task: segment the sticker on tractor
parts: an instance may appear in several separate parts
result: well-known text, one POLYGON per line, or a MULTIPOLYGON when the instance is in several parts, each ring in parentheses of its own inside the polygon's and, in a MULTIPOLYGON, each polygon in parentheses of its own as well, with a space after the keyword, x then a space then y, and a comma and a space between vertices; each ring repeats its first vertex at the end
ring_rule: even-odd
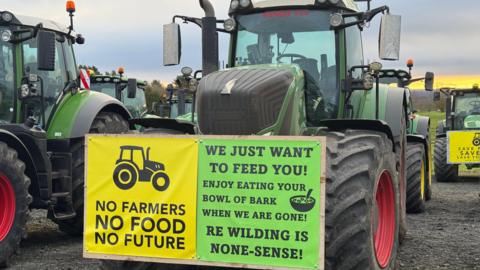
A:
POLYGON ((179 258, 183 264, 237 267, 247 266, 262 269, 323 269, 325 192, 325 138, 240 137, 154 137, 103 135, 92 135, 87 138, 86 209, 84 256, 90 258, 107 258, 168 263, 178 263, 179 258))
POLYGON ((447 153, 448 159, 448 163, 453 164, 480 164, 480 131, 451 131, 447 133, 448 143, 448 148, 447 153))
POLYGON ((196 192, 198 147, 195 139, 163 139, 124 137, 114 137, 93 136, 88 138, 88 161, 86 199, 85 242, 85 252, 102 254, 170 258, 191 258, 195 257, 196 241, 196 192))

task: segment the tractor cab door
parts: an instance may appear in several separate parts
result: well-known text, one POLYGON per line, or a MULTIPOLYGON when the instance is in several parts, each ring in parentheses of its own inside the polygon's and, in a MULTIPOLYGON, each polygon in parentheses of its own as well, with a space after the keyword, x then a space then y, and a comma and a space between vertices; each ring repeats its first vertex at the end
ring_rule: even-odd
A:
POLYGON ((14 106, 15 102, 14 97, 14 64, 13 45, 8 42, 0 41, 0 124, 11 123, 14 118, 14 106))
MULTIPOLYGON (((62 42, 57 39, 55 42, 55 70, 51 71, 42 71, 38 70, 37 48, 37 38, 33 38, 21 43, 22 59, 23 67, 21 76, 25 78, 32 74, 38 75, 39 79, 35 86, 35 92, 31 91, 28 96, 22 99, 20 105, 21 113, 19 122, 24 122, 27 118, 32 117, 45 129, 57 99, 68 81, 68 77, 64 55, 62 42)), ((63 42, 67 42, 65 39, 63 42)))

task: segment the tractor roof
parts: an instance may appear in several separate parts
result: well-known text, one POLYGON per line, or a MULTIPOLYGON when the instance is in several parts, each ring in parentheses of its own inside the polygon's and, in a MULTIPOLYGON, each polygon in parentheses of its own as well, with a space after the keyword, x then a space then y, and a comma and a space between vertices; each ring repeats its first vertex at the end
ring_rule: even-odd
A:
POLYGON ((141 150, 139 151, 143 150, 143 147, 135 146, 120 146, 120 149, 123 150, 141 150))
MULTIPOLYGON (((117 76, 105 75, 92 75, 91 78, 91 82, 94 83, 107 83, 118 82, 119 79, 122 82, 126 83, 128 82, 128 78, 127 77, 123 77, 121 78, 117 76), (116 80, 118 81, 113 81, 116 80)), ((137 80, 137 85, 140 86, 146 86, 147 82, 142 80, 137 80)))
MULTIPOLYGON (((69 30, 66 26, 51 20, 28 16, 18 15, 12 13, 14 16, 13 24, 34 27, 38 25, 38 24, 42 24, 44 28, 50 30, 61 33, 66 34, 68 34, 69 30)), ((74 36, 74 32, 72 30, 71 36, 74 36)), ((0 11, 1 12, 6 12, 4 11, 0 11)))
MULTIPOLYGON (((256 8, 266 8, 270 7, 289 6, 310 6, 315 5, 317 4, 317 0, 299 0, 295 1, 287 0, 252 0, 253 7, 256 8)), ((336 5, 338 6, 346 8, 351 10, 357 12, 359 11, 358 6, 355 2, 354 0, 342 0, 336 5)))

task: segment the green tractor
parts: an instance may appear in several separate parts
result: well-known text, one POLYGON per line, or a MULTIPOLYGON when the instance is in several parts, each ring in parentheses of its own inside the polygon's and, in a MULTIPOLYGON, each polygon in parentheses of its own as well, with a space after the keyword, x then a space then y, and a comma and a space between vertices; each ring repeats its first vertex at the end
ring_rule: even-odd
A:
POLYGON ((123 76, 123 72, 119 72, 120 76, 98 75, 91 75, 90 80, 90 89, 99 92, 104 93, 121 101, 127 108, 130 112, 133 118, 140 118, 145 117, 147 113, 147 109, 145 93, 146 82, 130 78, 128 79, 123 76))
POLYGON ((325 269, 395 269, 400 239, 406 234, 406 170, 407 124, 409 116, 407 112, 407 94, 405 88, 391 87, 378 83, 381 63, 364 64, 361 34, 363 27, 377 15, 383 13, 379 39, 380 59, 395 60, 399 59, 400 17, 391 15, 387 6, 371 9, 368 1, 368 11, 361 12, 353 0, 305 1, 231 0, 228 20, 217 21, 213 7, 208 0, 199 0, 206 14, 202 19, 176 15, 173 23, 164 26, 164 65, 174 65, 180 62, 180 27, 176 20, 197 24, 202 27, 203 77, 196 92, 198 121, 198 132, 202 134, 229 135, 298 136, 327 136, 327 165, 325 255, 325 269), (220 31, 231 36, 228 69, 219 70, 218 35, 220 31), (217 22, 223 22, 224 28, 217 29, 217 22))
POLYGON ((25 17, 6 11, 0 11, 0 208, 0 266, 5 266, 17 248, 22 238, 26 236, 25 225, 29 208, 48 209, 48 217, 58 224, 62 231, 74 234, 81 234, 83 227, 84 149, 84 135, 88 133, 122 133, 129 130, 128 120, 131 116, 125 106, 117 100, 104 94, 80 89, 79 75, 73 49, 73 44, 84 44, 84 38, 80 35, 75 35, 73 31, 73 16, 75 9, 73 2, 69 1, 67 7, 71 20, 71 26, 65 29, 55 22, 29 17, 25 17))
MULTIPOLYGON (((434 100, 440 100, 440 93, 446 94, 446 108, 445 106, 446 119, 438 122, 436 133, 435 150, 434 154, 435 168, 435 175, 438 182, 455 182, 459 180, 459 164, 449 164, 447 161, 448 146, 447 141, 447 131, 480 131, 480 90, 478 85, 474 85, 471 89, 452 89, 448 88, 440 89, 440 92, 435 92, 434 100)), ((465 164, 468 170, 480 167, 480 162, 477 164, 465 164)), ((479 134, 476 134, 472 142, 475 147, 478 142, 479 134)))
POLYGON ((411 90, 407 87, 414 82, 425 80, 425 90, 433 92, 434 74, 428 71, 423 78, 412 78, 411 71, 413 67, 413 60, 409 59, 407 62, 408 71, 391 69, 385 69, 380 72, 380 81, 387 84, 395 83, 399 87, 406 88, 407 112, 409 119, 407 123, 407 138, 408 144, 406 152, 407 154, 407 213, 423 213, 425 210, 425 202, 431 199, 432 193, 431 185, 432 171, 431 165, 430 132, 430 118, 418 114, 414 107, 414 103, 412 99, 411 90))

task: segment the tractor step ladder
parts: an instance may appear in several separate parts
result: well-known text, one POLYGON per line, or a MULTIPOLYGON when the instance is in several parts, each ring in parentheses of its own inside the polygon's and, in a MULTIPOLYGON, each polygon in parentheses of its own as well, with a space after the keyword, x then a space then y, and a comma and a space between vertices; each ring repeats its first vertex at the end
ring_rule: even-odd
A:
POLYGON ((52 201, 54 201, 51 207, 51 212, 56 220, 64 220, 74 218, 76 215, 73 205, 72 194, 73 194, 72 185, 72 157, 71 153, 57 153, 51 153, 52 173, 52 201))

